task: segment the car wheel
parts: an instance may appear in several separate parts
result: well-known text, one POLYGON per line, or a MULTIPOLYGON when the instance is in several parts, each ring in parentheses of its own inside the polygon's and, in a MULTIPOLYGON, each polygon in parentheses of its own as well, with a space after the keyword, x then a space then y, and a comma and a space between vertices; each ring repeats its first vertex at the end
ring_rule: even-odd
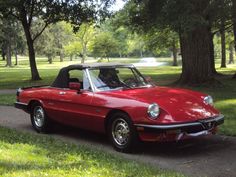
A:
POLYGON ((111 118, 108 125, 108 131, 110 140, 116 150, 122 152, 130 152, 134 150, 134 146, 137 145, 138 141, 138 138, 136 130, 129 116, 124 113, 115 113, 111 118))
POLYGON ((48 133, 51 127, 51 122, 49 118, 48 118, 44 109, 42 105, 38 103, 36 103, 32 105, 31 110, 31 122, 34 129, 39 133, 48 133))

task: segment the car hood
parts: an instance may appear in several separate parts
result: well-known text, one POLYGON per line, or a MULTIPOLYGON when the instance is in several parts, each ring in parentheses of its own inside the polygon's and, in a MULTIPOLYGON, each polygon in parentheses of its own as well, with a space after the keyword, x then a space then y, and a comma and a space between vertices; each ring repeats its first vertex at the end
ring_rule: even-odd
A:
POLYGON ((153 87, 149 88, 135 89, 131 89, 120 91, 118 91, 107 93, 114 96, 122 95, 126 95, 124 96, 129 99, 133 99, 144 102, 149 104, 156 103, 160 106, 161 110, 165 111, 169 116, 165 116, 165 118, 160 122, 167 123, 174 123, 190 121, 195 121, 200 119, 204 119, 217 116, 219 113, 213 106, 207 105, 203 102, 203 98, 207 95, 201 93, 189 90, 183 89, 172 88, 162 87, 153 87))

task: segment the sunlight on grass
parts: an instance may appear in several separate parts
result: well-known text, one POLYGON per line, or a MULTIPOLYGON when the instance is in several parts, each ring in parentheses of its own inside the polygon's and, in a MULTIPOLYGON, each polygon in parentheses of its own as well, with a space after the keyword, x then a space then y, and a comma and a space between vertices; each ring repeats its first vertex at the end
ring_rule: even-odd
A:
POLYGON ((116 177, 128 176, 143 177, 147 176, 170 177, 181 177, 182 175, 172 172, 161 170, 139 163, 131 161, 97 150, 96 151, 83 146, 78 146, 73 144, 69 144, 49 137, 44 135, 33 135, 12 130, 6 128, 0 127, 0 175, 6 177, 16 177, 23 176, 21 177, 34 176, 56 176, 54 177, 66 176, 70 177, 77 176, 86 176, 90 177, 99 176, 109 177, 112 176, 116 177))
POLYGON ((225 116, 225 122, 220 128, 220 132, 224 134, 231 135, 236 135, 235 129, 236 125, 235 117, 236 113, 236 96, 235 99, 228 99, 220 101, 218 101, 215 103, 215 107, 219 109, 225 116))

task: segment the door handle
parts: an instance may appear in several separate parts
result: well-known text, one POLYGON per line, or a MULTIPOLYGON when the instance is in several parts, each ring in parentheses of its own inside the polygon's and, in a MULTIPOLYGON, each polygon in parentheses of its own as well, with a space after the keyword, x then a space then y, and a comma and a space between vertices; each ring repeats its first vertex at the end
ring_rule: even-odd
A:
POLYGON ((62 91, 58 93, 61 95, 65 95, 66 93, 67 92, 62 92, 62 91))

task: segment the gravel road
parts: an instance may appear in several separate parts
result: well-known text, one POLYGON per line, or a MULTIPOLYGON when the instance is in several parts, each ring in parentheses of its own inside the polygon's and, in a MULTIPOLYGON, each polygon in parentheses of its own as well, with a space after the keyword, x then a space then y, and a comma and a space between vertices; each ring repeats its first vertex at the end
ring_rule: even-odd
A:
MULTIPOLYGON (((125 154, 119 153, 113 150, 105 136, 94 133, 72 128, 58 126, 53 134, 50 134, 50 136, 78 144, 84 144, 93 148, 101 149, 110 153, 112 153, 118 156, 122 156, 128 159, 139 161, 164 169, 173 170, 187 175, 188 176, 197 176, 220 177, 236 177, 236 138, 223 136, 215 136, 199 138, 190 141, 178 143, 144 143, 139 153, 135 154, 125 154)), ((10 106, 0 106, 0 125, 15 129, 32 133, 35 133, 31 127, 29 115, 20 110, 10 106)))

